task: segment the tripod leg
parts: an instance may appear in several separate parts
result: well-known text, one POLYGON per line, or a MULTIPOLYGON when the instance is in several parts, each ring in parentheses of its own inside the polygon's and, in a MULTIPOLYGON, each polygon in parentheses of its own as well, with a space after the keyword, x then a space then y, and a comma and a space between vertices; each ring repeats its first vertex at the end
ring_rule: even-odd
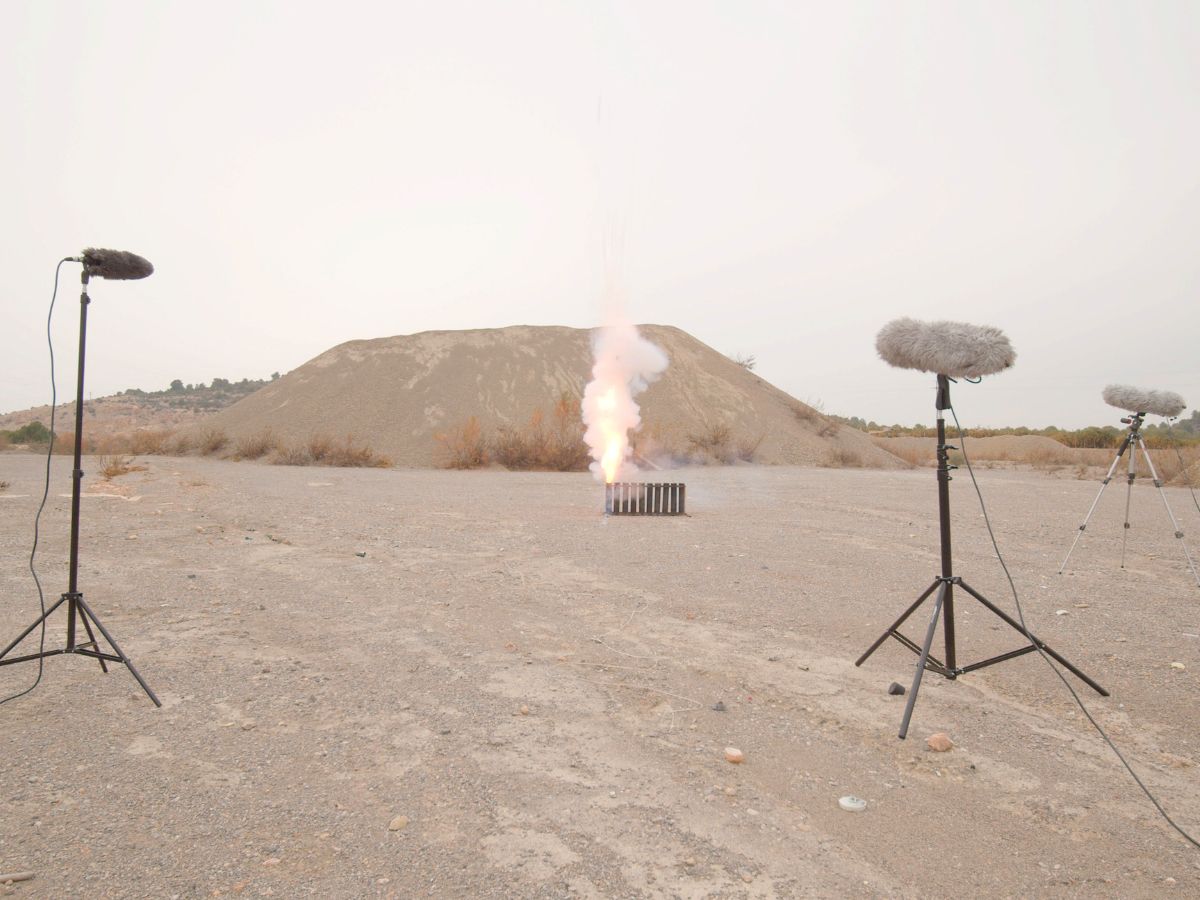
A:
POLYGON ((1035 647, 1039 648, 1099 694, 1108 697, 1110 693, 1038 638, 1030 631, 982 595, 961 580, 959 586, 983 605, 1030 641, 1035 647))
POLYGON ((933 592, 933 591, 942 583, 936 579, 927 590, 908 608, 901 615, 860 657, 855 663, 856 666, 861 666, 885 640, 899 628, 906 620, 933 592))
POLYGON ((66 601, 66 597, 63 596, 51 606, 27 628, 0 653, 0 659, 2 659, 17 646, 44 621, 66 601))
POLYGON ((1186 544, 1183 540, 1184 535, 1170 507, 1161 483, 1143 439, 1139 439, 1139 445, 1148 465, 1154 484, 1158 490, 1173 527, 1174 536, 1179 540, 1189 567, 1194 579, 1200 586, 1200 578, 1194 565, 1186 544))
MULTIPOLYGON (((89 621, 86 615, 80 613, 80 618, 87 634, 88 638, 94 649, 99 650, 99 647, 97 643, 89 621)), ((107 674, 108 670, 104 658, 97 658, 103 673, 107 674)))
POLYGON ((898 736, 902 740, 906 738, 918 693, 936 631, 943 604, 949 585, 945 582, 939 582, 939 588, 927 633, 917 665, 898 736))
POLYGON ((94 614, 81 596, 77 602, 85 620, 90 618, 142 688, 157 707, 161 707, 161 703, 155 694, 142 677, 127 655, 122 651, 117 643, 105 628, 103 624, 94 614))
POLYGON ((1136 477, 1136 451, 1131 447, 1129 453, 1128 477, 1127 482, 1127 496, 1123 529, 1123 537, 1120 568, 1124 569, 1128 532, 1130 528, 1130 511, 1132 487, 1136 477))
POLYGON ((1059 570, 1059 574, 1063 574, 1068 561, 1089 523, 1107 486, 1111 481, 1116 468, 1129 443, 1128 436, 1122 443, 1118 451, 1086 516, 1084 521, 1079 527, 1074 541, 1059 570))

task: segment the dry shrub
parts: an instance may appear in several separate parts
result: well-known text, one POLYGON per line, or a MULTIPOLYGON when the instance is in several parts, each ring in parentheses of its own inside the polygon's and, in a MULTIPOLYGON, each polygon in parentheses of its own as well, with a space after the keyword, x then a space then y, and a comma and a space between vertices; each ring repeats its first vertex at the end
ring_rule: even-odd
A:
POLYGON ((8 481, 0 480, 0 493, 6 490, 10 487, 10 483, 8 481))
POLYGON ((270 428, 264 428, 254 434, 240 438, 236 442, 233 454, 234 460, 253 460, 258 459, 275 449, 279 442, 270 428))
POLYGON ((551 423, 546 423, 543 411, 536 409, 525 426, 501 426, 490 442, 490 459, 513 470, 582 471, 587 469, 589 458, 588 449, 584 443, 579 400, 564 393, 556 403, 551 423))
POLYGON ((488 449, 481 425, 476 417, 472 416, 466 422, 447 431, 435 433, 434 437, 439 446, 440 463, 442 467, 453 469, 470 469, 482 467, 488 463, 488 449))
POLYGON ((279 446, 269 462, 274 465, 306 466, 313 464, 314 460, 308 448, 300 444, 279 446))
POLYGON ((165 443, 160 452, 166 455, 182 456, 190 454, 195 448, 195 438, 191 435, 187 433, 180 433, 172 436, 165 443))
POLYGON ((927 446, 899 444, 895 439, 879 438, 872 440, 874 444, 914 467, 923 467, 932 465, 936 462, 934 445, 927 446))
POLYGON ((7 433, 0 432, 0 450, 6 450, 10 445, 10 440, 7 433))
POLYGON ((377 453, 368 446, 364 445, 356 445, 353 435, 347 435, 345 439, 339 442, 333 442, 322 458, 321 464, 338 467, 371 467, 384 468, 392 466, 391 459, 377 453))
POLYGON ((1200 472, 1200 447, 1193 445, 1183 447, 1171 447, 1151 452, 1160 478, 1164 483, 1182 485, 1196 485, 1196 477, 1200 472))
POLYGON ((102 455, 100 461, 100 473, 106 481, 135 471, 146 471, 146 466, 134 466, 132 458, 124 454, 102 455))
POLYGON ((217 454, 229 444, 229 437, 223 429, 213 428, 208 428, 200 434, 197 444, 197 448, 201 455, 208 456, 217 454))
MULTIPOLYGON (((332 451, 334 444, 333 436, 323 433, 311 435, 303 449, 310 461, 314 463, 322 463, 332 451)), ((290 463, 298 465, 306 463, 290 463)), ((295 448, 296 452, 301 448, 295 448)))
POLYGON ((128 451, 134 455, 161 455, 165 453, 174 433, 170 429, 139 429, 128 436, 128 451))
POLYGON ((828 453, 820 465, 824 467, 833 468, 860 468, 864 466, 863 458, 858 452, 840 447, 833 447, 828 453))
POLYGON ((731 428, 723 423, 713 423, 706 426, 706 430, 698 434, 688 434, 687 440, 691 454, 703 460, 710 460, 724 464, 732 463, 737 457, 731 428))
POLYGON ((287 446, 278 442, 273 445, 274 452, 269 461, 272 465, 322 465, 336 467, 391 467, 391 459, 377 453, 368 446, 357 444, 353 436, 349 435, 339 441, 320 434, 287 446), (318 455, 314 455, 313 447, 317 448, 318 455))
POLYGON ((765 431, 755 439, 742 439, 738 441, 736 450, 737 458, 745 462, 753 462, 756 456, 758 449, 765 438, 765 431))
MULTIPOLYGON (((58 455, 69 455, 74 453, 75 432, 71 431, 54 434, 53 454, 58 455)), ((87 441, 85 440, 83 449, 85 453, 88 451, 87 441)))
POLYGON ((1023 461, 1036 469, 1052 471, 1075 462, 1075 457, 1065 446, 1061 449, 1042 447, 1037 447, 1026 453, 1023 461))

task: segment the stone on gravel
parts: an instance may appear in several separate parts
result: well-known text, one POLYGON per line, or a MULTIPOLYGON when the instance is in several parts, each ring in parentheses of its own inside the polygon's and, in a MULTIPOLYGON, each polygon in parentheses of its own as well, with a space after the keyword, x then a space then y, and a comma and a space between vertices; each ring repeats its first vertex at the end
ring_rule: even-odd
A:
POLYGON ((946 752, 952 749, 954 745, 951 739, 944 733, 935 733, 926 739, 927 746, 932 750, 936 752, 946 752))
POLYGON ((905 695, 906 689, 902 685, 896 682, 892 682, 888 688, 888 694, 894 696, 905 695))
POLYGON ((738 764, 742 763, 746 757, 740 749, 732 747, 727 747, 724 752, 726 760, 731 763, 738 764))
POLYGON ((390 821, 388 827, 389 831, 399 831, 407 827, 409 823, 408 817, 403 815, 398 815, 390 821))

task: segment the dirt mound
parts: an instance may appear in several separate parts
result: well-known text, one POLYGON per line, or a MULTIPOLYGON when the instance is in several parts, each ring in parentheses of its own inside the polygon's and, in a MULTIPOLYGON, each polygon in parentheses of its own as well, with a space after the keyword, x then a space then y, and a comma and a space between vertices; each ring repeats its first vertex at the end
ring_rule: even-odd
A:
MULTIPOLYGON (((549 415, 563 394, 580 397, 592 366, 590 330, 543 326, 515 326, 501 329, 432 332, 342 343, 206 421, 204 427, 223 429, 235 440, 268 428, 285 441, 303 441, 316 434, 351 436, 401 465, 424 467, 438 465, 438 434, 453 429, 475 416, 485 429, 526 423, 537 409, 549 415)), ((722 441, 737 455, 772 464, 892 467, 903 464, 855 429, 837 424, 676 327, 641 325, 642 332, 666 351, 671 360, 668 372, 641 397, 645 455, 661 461, 684 455, 705 442, 722 441)))

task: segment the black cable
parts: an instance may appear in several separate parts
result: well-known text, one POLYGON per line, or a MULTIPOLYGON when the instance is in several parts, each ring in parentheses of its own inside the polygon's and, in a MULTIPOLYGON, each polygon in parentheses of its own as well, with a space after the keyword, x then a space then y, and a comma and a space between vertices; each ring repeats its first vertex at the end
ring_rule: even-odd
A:
POLYGON ((1200 843, 1173 820, 1139 777, 1127 760, 1087 708, 1069 681, 1032 636, 1026 624, 1015 584, 998 546, 980 489, 971 466, 965 446, 965 435, 952 404, 950 408, 958 433, 961 451, 980 503, 981 509, 994 550, 1010 586, 1023 633, 1047 664, 1061 680, 1082 712, 1119 759, 1134 780, 1167 823, 1195 848, 1200 849, 1200 843))
POLYGON ((44 492, 35 518, 34 535, 29 561, 29 567, 37 588, 42 617, 41 624, 37 675, 32 685, 24 690, 0 700, 0 705, 31 693, 39 684, 42 678, 44 667, 44 654, 46 627, 46 607, 43 589, 35 567, 35 560, 39 537, 40 518, 47 501, 49 488, 51 463, 55 439, 55 420, 57 401, 54 356, 51 328, 52 317, 56 299, 61 265, 71 259, 65 258, 56 265, 54 285, 47 318, 47 337, 49 352, 52 395, 51 412, 50 435, 46 458, 44 492))

